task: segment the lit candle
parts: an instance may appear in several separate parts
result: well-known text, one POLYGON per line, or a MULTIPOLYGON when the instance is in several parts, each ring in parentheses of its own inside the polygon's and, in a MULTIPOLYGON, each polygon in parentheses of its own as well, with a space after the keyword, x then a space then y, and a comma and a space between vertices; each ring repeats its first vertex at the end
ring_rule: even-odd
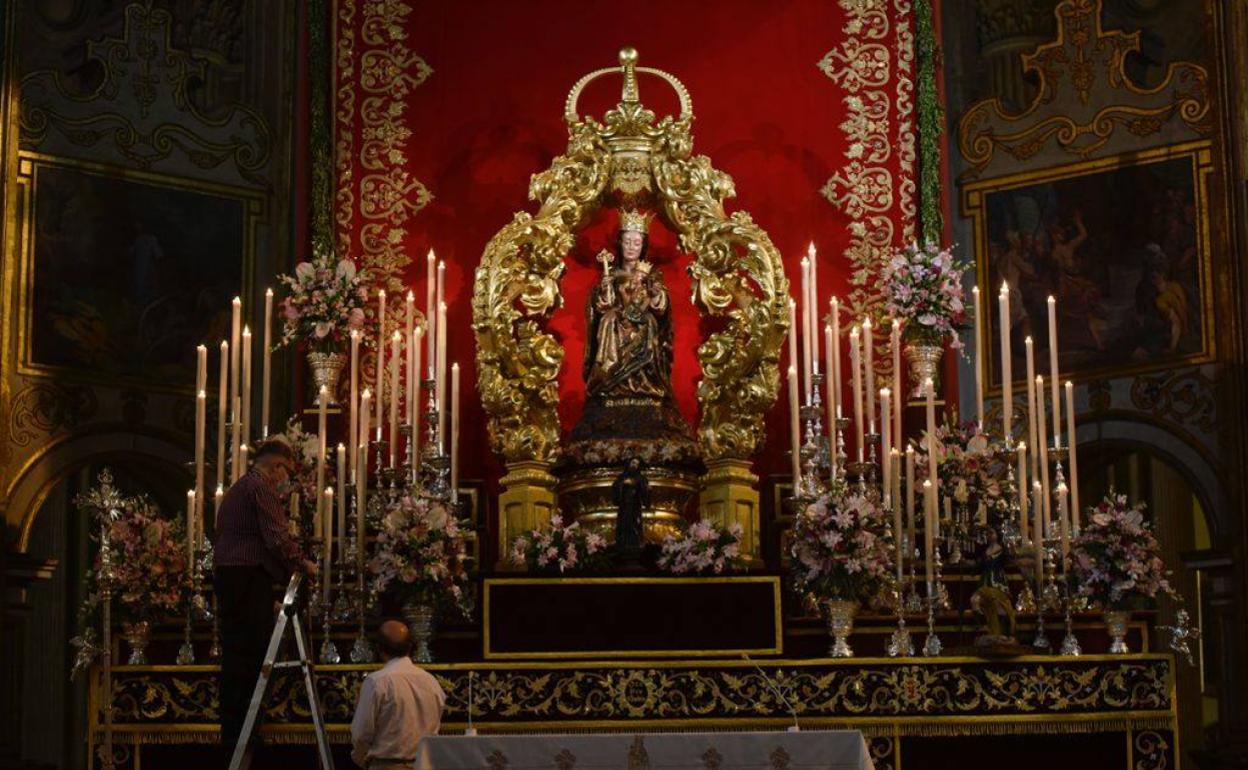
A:
POLYGON ((789 321, 788 338, 789 364, 796 368, 799 364, 799 360, 797 350, 798 340, 800 333, 796 320, 796 301, 790 298, 788 304, 788 315, 789 321))
POLYGON ((1035 448, 1039 446, 1037 431, 1038 426, 1035 384, 1034 347, 1033 338, 1029 335, 1024 339, 1026 359, 1027 385, 1028 417, 1028 444, 1033 447, 1031 459, 1032 467, 1032 476, 1038 477, 1039 471, 1039 455, 1035 448))
POLYGON ((868 316, 862 324, 863 334, 863 348, 865 361, 864 370, 867 404, 866 409, 869 422, 869 434, 876 435, 875 414, 875 383, 873 329, 871 320, 868 316))
POLYGON ((252 355, 253 351, 252 336, 248 326, 244 326, 242 334, 242 408, 241 415, 243 445, 249 445, 251 440, 251 421, 252 366, 252 355))
POLYGON ((934 537, 936 513, 935 491, 931 479, 925 479, 923 483, 924 511, 925 519, 925 573, 928 596, 933 596, 934 578, 934 537))
POLYGON ((820 352, 817 345, 816 332, 818 325, 817 311, 818 303, 817 252, 812 241, 808 247, 808 257, 810 265, 810 291, 807 302, 811 319, 810 326, 812 357, 812 372, 816 374, 820 373, 820 352))
POLYGON ((1058 500, 1058 511, 1062 553, 1063 557, 1062 567, 1065 571, 1065 559, 1069 556, 1070 544, 1070 532, 1068 510, 1068 489, 1065 483, 1061 482, 1057 486, 1056 492, 1058 500))
MULTIPOLYGON (((358 329, 352 329, 350 333, 350 352, 349 397, 350 401, 348 431, 348 441, 353 446, 357 444, 359 433, 358 397, 359 377, 359 361, 360 333, 358 329)), ((351 462, 353 473, 356 453, 352 452, 351 462)))
POLYGON ((187 491, 186 520, 187 574, 193 574, 195 569, 195 556, 196 522, 195 518, 196 502, 196 493, 193 489, 187 491))
POLYGON ((272 337, 273 293, 271 288, 267 288, 265 294, 265 305, 263 335, 262 388, 262 404, 261 408, 262 434, 262 439, 267 439, 269 434, 270 414, 272 337))
POLYGON ((890 345, 892 357, 893 377, 893 391, 895 398, 893 409, 893 444, 900 446, 903 442, 902 407, 905 396, 902 379, 901 356, 901 336, 899 319, 894 318, 891 323, 890 345))
POLYGON ((339 562, 345 564, 346 542, 346 505, 347 501, 346 486, 347 473, 346 469, 347 459, 346 446, 340 442, 337 446, 336 458, 337 504, 337 534, 339 562))
POLYGON ((912 547, 915 542, 916 526, 915 493, 915 454, 912 446, 907 445, 905 449, 905 473, 906 495, 907 533, 912 547))
MULTIPOLYGON (((357 477, 356 491, 357 501, 356 512, 357 538, 359 543, 365 544, 367 540, 365 528, 366 524, 365 513, 367 505, 367 473, 360 473, 357 477)), ((364 547, 356 547, 357 587, 362 588, 364 571, 364 547)), ((360 444, 355 452, 357 467, 363 469, 367 469, 367 444, 360 444)))
POLYGON ((195 391, 206 390, 207 382, 207 349, 205 345, 201 344, 196 347, 197 365, 195 391))
POLYGON ((1002 404, 1003 436, 1007 446, 1011 443, 1012 433, 1013 398, 1012 391, 1012 356, 1010 322, 1009 291, 1008 284, 1003 281, 999 295, 1000 331, 1001 335, 1000 341, 1002 381, 1002 404))
POLYGON ((974 362, 976 410, 979 429, 982 433, 984 424, 983 371, 982 313, 980 292, 977 285, 972 290, 974 322, 974 362))
POLYGON ((859 327, 853 327, 850 332, 851 387, 853 399, 857 462, 861 463, 864 455, 864 442, 863 405, 859 336, 859 327))
POLYGON ((451 503, 458 503, 459 462, 459 407, 460 385, 460 369, 457 362, 451 365, 451 391, 450 395, 451 407, 450 465, 451 503))
POLYGON ((204 478, 206 431, 206 391, 202 388, 197 391, 195 413, 195 483, 196 503, 197 507, 194 513, 198 519, 202 519, 202 505, 204 498, 204 478))
POLYGON ((1052 410, 1054 449, 1061 449, 1061 400, 1059 394, 1058 346, 1056 319, 1056 298, 1050 295, 1047 299, 1048 315, 1049 348, 1050 368, 1050 385, 1051 389, 1050 402, 1052 410))
POLYGON ((226 457, 227 415, 230 404, 228 397, 229 363, 229 341, 222 340, 220 347, 218 404, 218 427, 217 434, 218 442, 217 463, 217 486, 223 486, 225 482, 226 457))
POLYGON ((436 282, 436 257, 434 251, 430 249, 427 256, 426 275, 426 294, 425 315, 430 337, 430 351, 428 369, 428 379, 434 379, 434 347, 436 340, 437 305, 435 300, 436 282))
POLYGON ((1038 374, 1035 380, 1036 386, 1038 433, 1040 440, 1038 447, 1040 457, 1039 461, 1040 479, 1043 495, 1043 517, 1046 533, 1050 532, 1052 520, 1051 492, 1047 443, 1043 438, 1047 434, 1044 386, 1044 377, 1038 374))
POLYGON ((802 331, 801 338, 803 369, 803 375, 805 403, 810 403, 812 396, 811 382, 812 366, 812 338, 812 309, 809 302, 810 292, 810 266, 808 258, 803 257, 801 261, 802 331))
POLYGON ((829 365, 833 378, 833 389, 836 404, 835 415, 839 418, 843 413, 842 404, 843 396, 840 351, 839 299, 833 295, 830 300, 830 311, 832 323, 832 352, 829 358, 829 365))
POLYGON ((791 363, 788 369, 788 385, 790 420, 790 434, 791 468, 793 483, 794 496, 797 496, 800 485, 801 474, 799 414, 799 384, 796 364, 791 363))
MULTIPOLYGON (((447 406, 445 398, 446 388, 447 307, 445 302, 440 302, 438 308, 438 315, 437 366, 438 376, 436 384, 436 396, 438 420, 438 451, 440 455, 446 446, 446 422, 447 406)), ((439 263, 439 294, 441 290, 444 263, 439 263)))
POLYGON ((1030 541, 1028 515, 1028 498, 1027 491, 1029 487, 1026 461, 1027 443, 1019 441, 1017 448, 1017 467, 1016 474, 1018 497, 1019 518, 1018 522, 1023 544, 1030 541))
MULTIPOLYGON (((837 475, 837 453, 835 447, 836 437, 835 439, 836 424, 835 420, 836 410, 835 401, 837 397, 830 371, 828 376, 825 380, 826 397, 825 402, 827 413, 831 449, 829 453, 830 467, 830 478, 835 479, 837 475)), ((825 352, 829 369, 834 368, 833 357, 833 331, 831 325, 824 325, 824 332, 825 352)))
MULTIPOLYGON (((326 386, 321 386, 318 393, 318 445, 316 461, 316 489, 322 491, 325 487, 325 470, 327 443, 327 417, 328 391, 326 386)), ((320 506, 322 500, 318 498, 317 518, 319 519, 326 514, 320 506)), ((325 533, 327 541, 330 533, 325 533)))
MULTIPOLYGON (((239 379, 241 320, 241 298, 237 296, 231 302, 230 374, 229 402, 232 408, 239 393, 239 379)), ((232 420, 237 421, 238 415, 236 411, 231 414, 232 420)))
POLYGON ((412 387, 412 401, 413 407, 410 414, 410 424, 412 435, 412 469, 413 473, 419 467, 420 457, 421 407, 421 394, 422 390, 421 375, 422 370, 421 365, 423 330, 418 326, 413 331, 409 344, 413 351, 413 356, 415 363, 412 387))
MULTIPOLYGON (((905 533, 903 529, 902 508, 899 498, 892 496, 893 528, 896 550, 896 571, 899 591, 904 584, 905 533)), ((888 463, 894 474, 899 470, 900 458, 899 452, 894 448, 890 453, 888 463)), ((894 485, 899 484, 894 475, 894 485)))
POLYGON ((1043 491, 1039 480, 1032 483, 1032 509, 1034 513, 1036 529, 1034 539, 1035 555, 1034 553, 1037 603, 1039 604, 1039 597, 1044 581, 1044 540, 1047 534, 1047 529, 1041 517, 1043 491))
POLYGON ((406 305, 405 328, 403 338, 406 348, 406 357, 404 370, 405 384, 404 388, 405 398, 404 422, 410 425, 415 407, 413 400, 412 385, 414 380, 416 362, 413 356, 414 351, 411 345, 414 323, 415 301, 414 293, 409 289, 406 296, 406 305))
POLYGON ((380 289, 378 295, 378 333, 376 341, 377 353, 376 392, 376 413, 375 417, 376 429, 376 440, 381 441, 381 434, 385 416, 384 406, 385 402, 384 381, 384 374, 386 366, 385 338, 386 290, 380 289))
POLYGON ((322 568, 323 606, 327 613, 331 607, 330 596, 332 584, 331 546, 332 542, 332 512, 334 508, 334 487, 324 487, 320 508, 324 513, 325 520, 323 526, 323 564, 322 568))
MULTIPOLYGON (((370 435, 371 401, 371 390, 365 386, 361 394, 359 420, 360 418, 359 433, 356 442, 367 447, 370 435)), ((367 484, 367 476, 368 470, 367 455, 365 455, 365 463, 357 469, 357 481, 367 484)))
MULTIPOLYGON (((214 493, 214 517, 218 511, 219 513, 224 494, 224 485, 219 484, 214 493)), ((197 529, 197 535, 202 538, 203 532, 202 521, 200 526, 197 529)), ((203 544, 201 540, 201 547, 203 544)))
POLYGON ((401 363, 400 353, 401 333, 396 330, 393 334, 391 340, 391 350, 389 371, 390 376, 389 424, 390 458, 389 466, 396 469, 399 444, 402 442, 398 431, 399 397, 399 389, 400 385, 399 374, 401 363))
POLYGON ((882 469, 882 494, 883 504, 886 509, 891 506, 891 483, 892 479, 891 456, 891 392, 887 387, 879 390, 880 400, 881 451, 880 458, 882 469))
POLYGON ((927 433, 928 477, 933 480, 934 489, 938 492, 939 482, 937 468, 937 452, 936 448, 938 443, 936 429, 934 395, 934 384, 931 378, 926 378, 924 384, 925 402, 927 433))
POLYGON ((1078 481, 1077 443, 1073 383, 1068 380, 1064 385, 1065 393, 1067 428, 1067 444, 1068 450, 1071 504, 1070 508, 1071 518, 1072 534, 1078 533, 1081 528, 1081 514, 1078 481))

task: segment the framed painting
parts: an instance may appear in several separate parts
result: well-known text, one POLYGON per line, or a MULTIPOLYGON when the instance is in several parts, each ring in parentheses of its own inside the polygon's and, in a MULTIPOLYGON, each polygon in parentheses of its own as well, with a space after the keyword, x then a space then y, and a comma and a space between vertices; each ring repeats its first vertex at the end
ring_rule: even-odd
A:
MULTIPOLYGON (((996 298, 1003 281, 1010 286, 1011 339, 1015 377, 1026 377, 1024 338, 1032 336, 1038 373, 1049 371, 1048 296, 1056 298, 1059 364, 1063 379, 1124 375, 1210 360, 1213 355, 1209 220, 1206 188, 1213 161, 1210 143, 1201 141, 977 182, 964 188, 963 213, 973 221, 980 292, 984 298, 996 298)), ((1001 387, 1000 320, 994 300, 983 303, 990 333, 986 341, 985 379, 993 389, 1001 387)))
POLYGON ((230 298, 246 293, 252 263, 255 227, 261 215, 263 200, 258 192, 23 152, 17 163, 29 217, 20 241, 23 249, 19 336, 20 365, 23 373, 172 390, 192 389, 195 375, 195 346, 201 343, 214 347, 230 333, 230 298))

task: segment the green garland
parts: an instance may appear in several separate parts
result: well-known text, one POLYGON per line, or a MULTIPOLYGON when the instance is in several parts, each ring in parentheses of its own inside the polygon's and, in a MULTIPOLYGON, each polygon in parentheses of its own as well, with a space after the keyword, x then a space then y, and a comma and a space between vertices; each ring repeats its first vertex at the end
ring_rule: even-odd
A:
POLYGON ((919 143, 919 219, 921 235, 925 241, 940 244, 942 239, 943 223, 941 210, 940 139, 942 132, 942 109, 938 101, 936 75, 937 43, 935 39, 932 0, 915 0, 916 40, 918 76, 917 87, 917 103, 919 143))

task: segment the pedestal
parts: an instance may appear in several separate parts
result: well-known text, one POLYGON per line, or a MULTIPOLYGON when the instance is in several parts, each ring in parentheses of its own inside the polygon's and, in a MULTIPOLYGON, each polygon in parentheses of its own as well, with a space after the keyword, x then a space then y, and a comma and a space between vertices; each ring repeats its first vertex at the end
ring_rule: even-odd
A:
POLYGON ((550 472, 550 464, 538 461, 508 462, 507 473, 500 481, 504 489, 499 497, 499 515, 498 570, 516 569, 507 559, 512 542, 521 535, 548 525, 556 505, 555 486, 558 480, 550 472))
POLYGON ((699 503, 700 515, 702 519, 725 529, 733 523, 740 524, 742 529, 740 553, 749 559, 752 565, 761 564, 760 517, 760 497, 757 489, 758 477, 752 473, 750 462, 744 460, 722 459, 707 462, 708 473, 703 477, 699 503))

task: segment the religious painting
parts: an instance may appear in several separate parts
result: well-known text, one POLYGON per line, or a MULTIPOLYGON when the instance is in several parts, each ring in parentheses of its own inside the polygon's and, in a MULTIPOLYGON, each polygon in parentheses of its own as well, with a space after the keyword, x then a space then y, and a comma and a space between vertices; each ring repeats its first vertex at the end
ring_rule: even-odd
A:
POLYGON ((243 292, 243 279, 251 259, 252 232, 261 200, 245 191, 25 154, 19 163, 28 185, 28 203, 32 211, 25 246, 22 359, 26 372, 172 388, 193 385, 196 345, 214 346, 230 334, 230 299, 243 292))
POLYGON ((1213 354, 1206 179, 1213 163, 1208 142, 1197 142, 977 183, 966 188, 963 212, 974 221, 979 285, 989 326, 986 379, 996 388, 1001 385, 999 291, 1003 281, 1009 285, 1013 371, 1019 380, 1026 376, 1025 339, 1032 336, 1038 374, 1049 373, 1048 297, 1056 300, 1059 366, 1063 379, 1123 374, 1209 360, 1213 354))

